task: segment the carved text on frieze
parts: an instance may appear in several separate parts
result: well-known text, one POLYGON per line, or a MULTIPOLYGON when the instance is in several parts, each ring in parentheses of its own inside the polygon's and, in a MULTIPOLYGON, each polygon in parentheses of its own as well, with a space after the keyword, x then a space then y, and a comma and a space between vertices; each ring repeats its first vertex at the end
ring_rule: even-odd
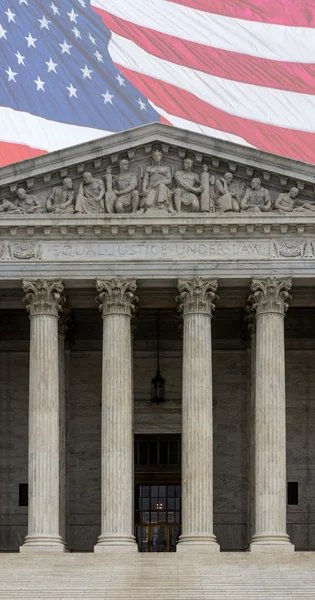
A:
POLYGON ((198 241, 172 242, 121 242, 113 243, 109 242, 46 244, 44 248, 44 260, 54 259, 58 261, 103 260, 119 259, 123 261, 130 260, 148 260, 152 261, 163 260, 177 261, 214 259, 218 260, 243 258, 248 259, 268 258, 270 254, 270 242, 260 241, 243 241, 208 241, 202 242, 198 241))
POLYGON ((196 261, 200 262, 211 261, 254 261, 274 259, 289 260, 315 260, 315 239, 293 239, 289 240, 275 239, 264 240, 257 239, 255 240, 213 240, 202 241, 198 240, 180 241, 120 242, 103 241, 93 242, 52 242, 48 241, 30 242, 0 242, 0 261, 41 261, 49 263, 71 262, 130 262, 135 261, 155 263, 164 262, 179 262, 196 261))

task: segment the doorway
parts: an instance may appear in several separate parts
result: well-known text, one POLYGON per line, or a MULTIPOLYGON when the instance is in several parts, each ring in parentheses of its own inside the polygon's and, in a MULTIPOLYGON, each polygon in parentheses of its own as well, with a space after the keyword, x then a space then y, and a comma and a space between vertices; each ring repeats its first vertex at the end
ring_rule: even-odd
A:
POLYGON ((135 485, 135 535, 140 552, 175 552, 178 539, 180 534, 181 514, 181 485, 177 484, 163 483, 153 484, 141 484, 135 485))
POLYGON ((176 546, 180 531, 180 526, 174 525, 154 525, 144 525, 136 526, 136 536, 139 552, 176 552, 176 546))

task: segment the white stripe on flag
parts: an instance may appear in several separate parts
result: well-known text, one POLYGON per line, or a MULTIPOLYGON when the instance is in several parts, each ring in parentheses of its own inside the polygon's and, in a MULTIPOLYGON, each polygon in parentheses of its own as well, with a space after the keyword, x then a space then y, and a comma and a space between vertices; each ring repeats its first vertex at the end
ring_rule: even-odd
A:
POLYGON ((0 131, 1 141, 26 145, 50 152, 74 145, 89 141, 112 134, 113 131, 102 130, 68 124, 52 121, 21 111, 16 111, 7 107, 0 107, 0 131))
POLYGON ((138 25, 186 40, 238 53, 274 60, 289 62, 310 63, 315 62, 315 33, 313 28, 292 27, 238 19, 219 15, 211 14, 211 1, 209 1, 209 13, 190 8, 163 0, 134 0, 130 1, 114 0, 91 0, 91 4, 96 7, 108 12, 117 17, 138 25))
POLYGON ((223 140, 250 147, 254 147, 241 137, 225 132, 205 126, 199 124, 170 114, 161 108, 150 101, 150 105, 162 116, 170 122, 173 126, 190 131, 201 133, 207 136, 223 140))
POLYGON ((109 51, 113 62, 118 65, 175 86, 193 94, 209 104, 232 115, 285 128, 311 132, 315 132, 315 97, 310 95, 267 88, 229 80, 213 76, 181 66, 153 56, 142 49, 133 42, 113 33, 109 45, 109 51))

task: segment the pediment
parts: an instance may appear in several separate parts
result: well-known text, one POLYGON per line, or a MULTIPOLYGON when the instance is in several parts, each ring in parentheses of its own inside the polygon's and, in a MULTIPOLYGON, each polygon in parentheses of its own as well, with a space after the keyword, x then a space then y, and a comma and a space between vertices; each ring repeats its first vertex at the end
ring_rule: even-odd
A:
MULTIPOLYGON (((114 178, 119 171, 119 162, 123 159, 128 159, 130 172, 136 175, 138 193, 143 196, 143 180, 147 169, 152 163, 152 153, 156 148, 163 153, 163 164, 170 169, 172 182, 169 186, 173 198, 172 205, 176 212, 174 204, 174 192, 178 185, 174 179, 175 173, 182 170, 184 158, 190 158, 193 162, 193 172, 200 177, 205 169, 209 173, 210 183, 221 178, 228 172, 233 175, 233 185, 239 205, 253 178, 260 178, 262 189, 266 189, 271 199, 271 208, 270 212, 274 212, 274 204, 279 194, 288 192, 293 186, 298 189, 298 205, 315 204, 315 171, 314 166, 259 151, 251 147, 246 147, 158 123, 154 123, 137 128, 25 161, 0 169, 0 205, 4 198, 13 203, 17 202, 17 190, 23 188, 29 196, 36 196, 44 210, 39 218, 45 219, 47 197, 53 188, 61 186, 65 178, 71 178, 75 196, 77 196, 84 172, 90 172, 95 179, 103 181, 106 189, 106 173, 110 170, 114 178)), ((7 212, 0 214, 0 226, 2 218, 38 218, 38 214, 14 215, 7 212)), ((184 217, 189 218, 191 212, 190 205, 183 206, 184 217)), ((315 217, 315 212, 306 211, 306 216, 315 217)), ((83 215, 75 214, 71 217, 78 219, 83 215)), ((103 216, 109 216, 105 206, 103 216)), ((148 219, 150 215, 149 209, 145 215, 148 219)), ((197 198, 200 203, 200 194, 196 193, 197 198)), ((213 208, 213 212, 224 213, 213 208)), ((297 213, 297 218, 303 216, 297 213)), ((197 210, 201 219, 202 214, 197 210)))
POLYGON ((25 161, 0 169, 0 279, 25 277, 26 272, 33 277, 38 275, 38 269, 54 277, 64 272, 69 279, 92 278, 111 272, 129 276, 131 270, 139 279, 151 276, 172 277, 178 270, 190 276, 197 273, 225 277, 268 275, 271 269, 301 277, 303 273, 309 278, 313 275, 315 256, 315 170, 313 166, 224 141, 157 123, 145 126, 25 161))

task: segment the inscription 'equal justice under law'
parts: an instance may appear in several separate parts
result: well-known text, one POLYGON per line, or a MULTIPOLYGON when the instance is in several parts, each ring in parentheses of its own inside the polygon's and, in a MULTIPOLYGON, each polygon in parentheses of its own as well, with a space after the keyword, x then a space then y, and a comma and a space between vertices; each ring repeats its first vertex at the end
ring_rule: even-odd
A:
POLYGON ((182 243, 152 243, 148 244, 140 243, 117 243, 113 244, 99 243, 84 244, 68 243, 61 245, 55 244, 51 246, 50 251, 55 258, 95 257, 99 256, 126 257, 138 257, 142 258, 157 257, 167 258, 178 257, 203 257, 216 255, 223 256, 253 256, 266 255, 268 252, 268 244, 264 243, 242 243, 244 242, 230 243, 215 242, 207 243, 182 243))

